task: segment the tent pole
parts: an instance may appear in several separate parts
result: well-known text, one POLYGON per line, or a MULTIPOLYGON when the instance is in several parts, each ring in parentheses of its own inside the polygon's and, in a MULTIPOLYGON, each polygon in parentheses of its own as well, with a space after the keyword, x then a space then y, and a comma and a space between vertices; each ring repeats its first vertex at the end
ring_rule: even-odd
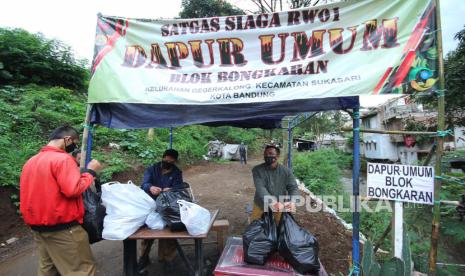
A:
MULTIPOLYGON (((441 164, 443 153, 444 136, 438 135, 436 142, 437 147, 436 154, 434 196, 433 218, 432 222, 431 245, 429 256, 429 275, 436 276, 437 251, 440 232, 440 195, 442 183, 441 174, 442 176, 442 169, 441 164)), ((436 8, 435 14, 437 33, 438 65, 439 88, 438 98, 438 133, 444 132, 445 126, 445 102, 444 91, 445 87, 444 68, 442 38, 442 30, 440 14, 440 0, 435 0, 436 8)))
MULTIPOLYGON (((86 152, 85 162, 85 166, 87 169, 87 166, 91 160, 92 149, 93 141, 93 124, 89 124, 88 126, 89 130, 88 133, 88 137, 86 146, 87 154, 86 152)), ((87 129, 87 126, 86 127, 87 129)))
POLYGON ((353 185, 353 197, 354 207, 352 215, 353 217, 352 225, 353 223, 352 244, 352 262, 353 275, 358 276, 360 263, 359 257, 359 224, 360 220, 359 205, 359 184, 360 162, 360 157, 359 130, 360 120, 359 107, 353 109, 353 169, 352 173, 353 185))
POLYGON ((92 126, 90 122, 91 112, 92 108, 92 104, 88 104, 87 106, 86 115, 84 123, 84 127, 82 139, 81 150, 81 155, 80 168, 82 169, 87 167, 87 165, 90 161, 91 156, 92 140, 92 126))
POLYGON ((170 127, 170 131, 169 142, 169 149, 172 149, 173 141, 173 127, 170 127))
POLYGON ((288 168, 292 170, 292 129, 289 125, 288 130, 288 168))

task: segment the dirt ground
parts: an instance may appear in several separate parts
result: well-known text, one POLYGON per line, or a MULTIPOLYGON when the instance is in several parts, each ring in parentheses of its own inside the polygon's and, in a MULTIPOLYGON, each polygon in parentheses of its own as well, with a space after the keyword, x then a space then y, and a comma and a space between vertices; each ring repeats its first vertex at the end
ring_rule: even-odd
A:
MULTIPOLYGON (((199 204, 211 210, 220 209, 219 218, 228 219, 231 224, 229 236, 240 236, 247 225, 247 205, 252 203, 254 192, 251 170, 254 165, 258 164, 259 160, 252 160, 248 165, 242 165, 238 162, 216 163, 202 162, 183 170, 184 181, 190 183, 199 204)), ((337 274, 341 272, 345 274, 348 270, 348 259, 351 247, 351 236, 338 221, 326 213, 309 213, 304 210, 298 210, 296 220, 317 237, 320 247, 320 259, 327 272, 337 274)), ((1 243, 15 235, 20 240, 10 245, 1 247, 0 252, 0 275, 35 275, 37 270, 37 254, 28 229, 24 225, 11 204, 10 209, 0 208, 2 221, 0 231, 1 243)), ((91 246, 98 265, 98 275, 122 275, 122 243, 118 241, 101 241, 91 246)), ((214 244, 205 244, 206 267, 209 274, 213 270, 219 255, 214 244)), ((139 184, 144 168, 137 167, 128 172, 115 175, 115 179, 124 182, 130 179, 139 184)), ((152 263, 148 271, 155 273, 161 269, 156 261, 156 245, 151 254, 152 263)), ((193 247, 188 244, 183 246, 189 259, 194 257, 193 247)), ((2 208, 9 197, 8 192, 1 190, 1 196, 2 208)), ((170 275, 185 275, 185 269, 180 265, 177 272, 173 271, 170 275)), ((215 234, 211 234, 210 241, 215 240, 215 234)))

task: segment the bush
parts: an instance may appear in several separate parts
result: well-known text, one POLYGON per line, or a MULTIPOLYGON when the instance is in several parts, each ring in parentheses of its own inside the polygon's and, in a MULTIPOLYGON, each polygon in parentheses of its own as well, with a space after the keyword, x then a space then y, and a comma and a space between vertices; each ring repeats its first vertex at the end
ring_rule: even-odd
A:
POLYGON ((293 168, 295 176, 305 183, 306 186, 314 193, 318 195, 334 195, 343 194, 343 188, 340 182, 341 173, 341 169, 345 168, 351 164, 351 156, 333 149, 324 149, 313 152, 309 152, 298 154, 293 158, 293 168))
POLYGON ((82 95, 73 93, 71 90, 57 87, 53 88, 45 88, 31 85, 20 88, 11 86, 5 86, 0 88, 0 112, 2 115, 0 118, 0 130, 3 134, 0 138, 0 171, 1 169, 0 180, 1 186, 9 186, 18 187, 20 174, 23 166, 26 161, 40 150, 40 148, 46 144, 49 132, 58 126, 68 123, 78 128, 83 119, 85 104, 85 99, 82 95), (66 100, 55 100, 58 95, 66 100))

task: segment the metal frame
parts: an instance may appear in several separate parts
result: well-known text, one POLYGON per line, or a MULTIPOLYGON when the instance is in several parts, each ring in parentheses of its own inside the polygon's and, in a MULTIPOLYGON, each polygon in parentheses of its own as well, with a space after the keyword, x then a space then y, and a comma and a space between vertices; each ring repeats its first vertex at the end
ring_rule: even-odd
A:
MULTIPOLYGON (((127 239, 123 241, 123 276, 137 276, 141 274, 137 270, 137 239, 127 239)), ((187 258, 182 248, 176 238, 176 248, 181 258, 191 273, 197 276, 203 275, 203 243, 202 238, 193 238, 195 242, 195 267, 193 268, 191 264, 187 258)))
POLYGON ((293 129, 297 126, 303 123, 314 116, 320 112, 307 112, 299 114, 293 118, 289 118, 287 127, 288 135, 288 150, 287 163, 287 167, 292 170, 292 137, 293 139, 292 133, 293 129))
POLYGON ((359 108, 353 108, 353 162, 352 175, 353 185, 352 192, 354 205, 354 209, 352 213, 352 227, 353 225, 352 234, 352 263, 353 275, 359 276, 360 259, 359 238, 360 240, 359 227, 360 222, 359 201, 359 197, 360 193, 359 188, 360 161, 360 147, 359 140, 360 132, 359 128, 360 124, 360 119, 359 108))
POLYGON ((173 127, 170 127, 169 132, 169 149, 172 149, 173 143, 173 127))

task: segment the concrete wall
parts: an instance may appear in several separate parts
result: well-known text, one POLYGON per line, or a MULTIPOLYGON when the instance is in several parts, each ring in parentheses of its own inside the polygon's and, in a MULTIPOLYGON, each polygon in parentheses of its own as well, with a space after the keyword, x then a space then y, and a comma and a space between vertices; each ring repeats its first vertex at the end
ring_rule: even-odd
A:
POLYGON ((367 134, 369 133, 363 135, 363 139, 364 143, 362 144, 364 148, 364 154, 366 158, 373 159, 381 159, 395 161, 399 159, 398 155, 398 151, 396 145, 390 141, 390 138, 388 134, 367 134))
POLYGON ((417 146, 408 148, 404 146, 399 146, 398 149, 398 155, 402 164, 406 164, 417 165, 418 163, 418 152, 417 154, 418 149, 417 146))

